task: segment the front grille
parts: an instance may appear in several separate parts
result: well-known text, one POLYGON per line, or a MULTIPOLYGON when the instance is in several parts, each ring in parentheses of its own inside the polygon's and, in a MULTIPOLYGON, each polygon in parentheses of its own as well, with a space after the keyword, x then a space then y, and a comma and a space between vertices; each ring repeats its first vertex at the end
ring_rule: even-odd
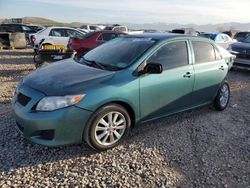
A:
POLYGON ((237 54, 237 56, 236 54, 237 58, 250 59, 250 54, 237 54))
POLYGON ((234 47, 233 46, 232 51, 234 51, 245 54, 250 54, 250 48, 242 48, 238 47, 234 47))
POLYGON ((232 50, 237 52, 242 53, 242 52, 244 49, 245 48, 233 47, 232 46, 232 50))
POLYGON ((235 62, 234 65, 235 66, 237 66, 249 68, 250 66, 250 65, 246 64, 239 63, 235 62))
POLYGON ((19 93, 17 97, 17 100, 21 105, 26 106, 28 104, 31 99, 31 98, 21 93, 19 93))
POLYGON ((32 133, 31 137, 36 137, 37 139, 48 140, 53 140, 55 136, 55 130, 39 130, 41 131, 37 131, 33 133, 32 133))

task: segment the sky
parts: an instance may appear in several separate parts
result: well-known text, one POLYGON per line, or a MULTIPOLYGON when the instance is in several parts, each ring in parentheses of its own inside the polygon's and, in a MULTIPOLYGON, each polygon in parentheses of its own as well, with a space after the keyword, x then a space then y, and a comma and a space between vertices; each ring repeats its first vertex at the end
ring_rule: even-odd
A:
POLYGON ((140 24, 145 23, 168 23, 191 24, 211 24, 229 22, 233 22, 250 23, 250 0, 0 0, 0 18, 15 18, 29 16, 42 17, 56 20, 57 21, 68 22, 97 23, 136 23, 140 24))

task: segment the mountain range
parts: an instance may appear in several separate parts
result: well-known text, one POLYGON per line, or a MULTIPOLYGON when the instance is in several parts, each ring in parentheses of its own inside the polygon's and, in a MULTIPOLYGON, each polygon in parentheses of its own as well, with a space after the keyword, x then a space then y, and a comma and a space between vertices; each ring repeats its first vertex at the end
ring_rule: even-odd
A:
MULTIPOLYGON (((181 28, 193 28, 197 30, 198 31, 210 32, 231 30, 238 31, 238 30, 242 31, 246 31, 250 30, 250 22, 248 23, 244 23, 232 22, 216 24, 207 24, 203 25, 191 24, 171 23, 167 23, 167 20, 166 23, 160 23, 162 22, 156 23, 147 23, 143 24, 127 23, 119 23, 119 24, 128 26, 128 28, 136 30, 145 29, 151 29, 164 31, 169 30, 181 28)), ((85 22, 81 21, 77 22, 67 23, 60 22, 49 19, 37 17, 22 17, 23 23, 35 24, 49 26, 64 26, 75 27, 79 27, 83 24, 89 23, 87 21, 85 22)), ((10 19, 0 19, 0 23, 4 23, 9 22, 12 20, 10 19)), ((110 24, 115 24, 113 23, 108 23, 110 24)))

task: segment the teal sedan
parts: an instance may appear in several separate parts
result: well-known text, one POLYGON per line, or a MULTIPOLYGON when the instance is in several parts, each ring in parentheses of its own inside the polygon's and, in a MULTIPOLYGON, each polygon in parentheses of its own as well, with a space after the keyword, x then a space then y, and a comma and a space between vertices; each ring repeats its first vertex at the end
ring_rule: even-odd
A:
POLYGON ((141 34, 139 35, 130 35, 114 39, 96 48, 79 58, 63 60, 39 69, 30 73, 19 83, 12 101, 16 123, 18 128, 26 138, 36 143, 48 146, 56 146, 86 142, 92 147, 98 150, 105 150, 116 146, 125 138, 131 128, 135 125, 213 103, 216 110, 224 110, 229 103, 230 91, 226 78, 228 70, 228 65, 220 50, 214 42, 208 39, 197 37, 173 34, 141 34))

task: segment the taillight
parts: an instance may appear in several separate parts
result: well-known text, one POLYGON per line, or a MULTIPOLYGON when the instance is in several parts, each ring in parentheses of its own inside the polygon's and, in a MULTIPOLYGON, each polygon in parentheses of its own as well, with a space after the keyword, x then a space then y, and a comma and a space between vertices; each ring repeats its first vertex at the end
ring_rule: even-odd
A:
POLYGON ((71 37, 68 42, 68 45, 67 46, 69 50, 73 50, 73 44, 72 46, 73 39, 71 37))
POLYGON ((31 36, 31 41, 34 43, 36 39, 34 35, 31 36))

